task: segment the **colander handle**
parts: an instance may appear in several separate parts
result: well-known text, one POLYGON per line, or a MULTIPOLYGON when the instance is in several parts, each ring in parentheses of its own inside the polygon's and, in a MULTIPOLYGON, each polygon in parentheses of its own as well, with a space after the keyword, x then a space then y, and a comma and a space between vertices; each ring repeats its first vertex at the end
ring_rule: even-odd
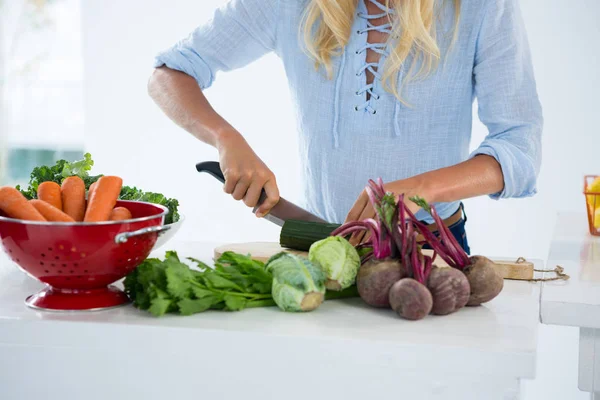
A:
POLYGON ((170 224, 168 225, 154 226, 141 229, 136 231, 130 232, 124 232, 116 235, 114 241, 118 244, 122 244, 127 242, 130 238, 147 234, 152 233, 162 233, 172 228, 170 224))

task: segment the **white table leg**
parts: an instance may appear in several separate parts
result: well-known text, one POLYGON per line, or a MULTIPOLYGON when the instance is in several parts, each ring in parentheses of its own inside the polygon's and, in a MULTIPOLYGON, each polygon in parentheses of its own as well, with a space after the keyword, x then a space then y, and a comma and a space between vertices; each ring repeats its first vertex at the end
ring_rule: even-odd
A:
POLYGON ((593 400, 600 400, 600 329, 580 328, 579 353, 579 389, 586 392, 590 392, 593 400))

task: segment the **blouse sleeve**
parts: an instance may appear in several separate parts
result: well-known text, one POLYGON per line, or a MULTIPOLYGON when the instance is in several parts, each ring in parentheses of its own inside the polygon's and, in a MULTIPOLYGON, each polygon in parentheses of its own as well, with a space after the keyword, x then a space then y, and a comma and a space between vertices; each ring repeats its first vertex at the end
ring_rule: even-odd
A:
POLYGON ((278 17, 278 0, 231 0, 215 11, 213 16, 207 23, 200 26, 183 39, 171 47, 159 53, 155 58, 154 67, 163 66, 186 73, 194 78, 202 89, 210 88, 218 71, 230 71, 244 66, 275 49, 278 17))
POLYGON ((478 100, 478 112, 480 120, 485 124, 489 132, 486 138, 471 156, 486 155, 494 157, 500 164, 504 178, 504 189, 500 192, 492 195, 492 199, 528 197, 536 193, 536 183, 541 163, 541 141, 543 122, 542 110, 538 97, 527 36, 517 0, 490 0, 486 6, 477 42, 473 76, 476 96, 478 100))

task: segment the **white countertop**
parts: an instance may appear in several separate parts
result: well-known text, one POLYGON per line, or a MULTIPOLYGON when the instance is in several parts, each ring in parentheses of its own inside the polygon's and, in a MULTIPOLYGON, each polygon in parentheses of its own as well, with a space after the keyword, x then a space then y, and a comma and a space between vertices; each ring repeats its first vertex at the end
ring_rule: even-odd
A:
MULTIPOLYGON (((24 298, 43 287, 2 257, 0 272, 0 349, 10 347, 13 352, 22 347, 69 349, 74 352, 89 351, 127 354, 131 357, 135 354, 185 354, 189 359, 204 360, 203 367, 196 365, 198 372, 208 364, 215 368, 228 368, 228 364, 241 357, 257 368, 277 368, 277 361, 312 360, 327 370, 335 367, 360 368, 377 373, 382 385, 395 386, 399 373, 406 373, 405 377, 422 375, 431 386, 451 376, 473 379, 474 370, 478 376, 492 376, 496 382, 534 377, 539 316, 539 285, 525 282, 505 281, 505 289, 499 297, 482 307, 464 309, 452 315, 441 317, 431 316, 416 322, 402 320, 389 310, 375 310, 364 305, 360 299, 328 301, 315 311, 303 314, 285 313, 274 307, 236 312, 208 312, 188 317, 172 316, 157 318, 128 306, 101 312, 77 314, 51 313, 32 310, 24 306, 24 298)), ((185 256, 193 256, 209 262, 214 246, 195 243, 172 243, 166 246, 185 256)), ((5 371, 4 379, 23 379, 15 372, 5 371)))
POLYGON ((589 234, 586 215, 582 213, 560 213, 557 218, 547 264, 549 270, 559 264, 571 278, 567 281, 544 282, 542 286, 541 305, 542 323, 600 329, 600 237, 594 237, 589 234))

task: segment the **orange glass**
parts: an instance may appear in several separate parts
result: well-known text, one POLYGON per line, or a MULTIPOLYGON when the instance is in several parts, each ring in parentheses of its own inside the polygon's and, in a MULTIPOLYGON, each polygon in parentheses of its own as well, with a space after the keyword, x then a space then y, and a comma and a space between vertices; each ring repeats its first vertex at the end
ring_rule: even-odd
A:
POLYGON ((598 175, 586 175, 584 178, 584 187, 583 192, 585 196, 586 202, 586 206, 588 218, 589 229, 591 234, 595 236, 600 236, 600 191, 592 192, 587 189, 593 181, 599 177, 598 175))

